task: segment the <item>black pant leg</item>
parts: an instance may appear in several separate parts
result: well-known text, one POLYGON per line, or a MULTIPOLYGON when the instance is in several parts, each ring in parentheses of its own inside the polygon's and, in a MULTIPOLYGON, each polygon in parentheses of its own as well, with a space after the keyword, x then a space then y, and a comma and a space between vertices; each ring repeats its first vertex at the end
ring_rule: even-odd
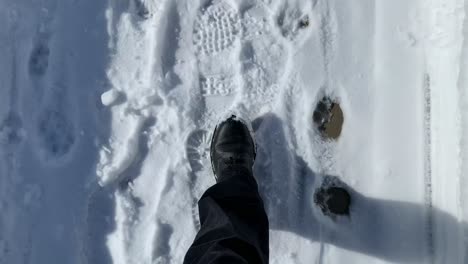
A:
POLYGON ((269 255, 269 226, 262 200, 258 192, 258 186, 252 175, 246 170, 241 168, 224 171, 223 180, 206 191, 198 203, 200 216, 201 228, 185 257, 184 264, 229 263, 268 263, 269 255))

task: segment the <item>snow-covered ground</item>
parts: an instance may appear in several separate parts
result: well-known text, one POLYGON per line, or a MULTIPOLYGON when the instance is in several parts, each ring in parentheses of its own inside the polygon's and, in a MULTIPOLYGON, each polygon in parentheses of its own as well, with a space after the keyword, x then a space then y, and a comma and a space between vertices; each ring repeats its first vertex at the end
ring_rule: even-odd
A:
POLYGON ((258 147, 257 161, 254 169, 270 220, 270 263, 468 263, 468 37, 468 2, 461 0, 129 0, 0 0, 0 263, 181 263, 199 227, 196 203, 204 190, 214 183, 207 152, 211 132, 219 120, 233 110, 251 120, 258 147), (312 115, 317 103, 325 95, 340 102, 345 118, 342 135, 337 142, 324 140, 313 125, 312 115), (328 218, 312 201, 315 189, 330 181, 348 188, 352 194, 351 217, 328 218))

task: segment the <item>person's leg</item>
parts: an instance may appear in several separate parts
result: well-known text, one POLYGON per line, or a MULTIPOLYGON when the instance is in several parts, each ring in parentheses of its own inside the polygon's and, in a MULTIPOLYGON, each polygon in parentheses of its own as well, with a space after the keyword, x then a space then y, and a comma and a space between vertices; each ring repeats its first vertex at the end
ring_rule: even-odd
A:
POLYGON ((230 118, 219 126, 215 132, 213 139, 211 152, 214 171, 218 182, 204 193, 199 202, 199 209, 201 228, 184 259, 184 264, 201 263, 269 263, 269 226, 262 199, 259 194, 257 184, 252 174, 252 167, 255 156, 253 148, 253 142, 245 128, 240 127, 241 123, 230 118))
POLYGON ((268 263, 269 251, 269 231, 268 220, 263 205, 263 203, 258 193, 257 185, 253 177, 246 171, 241 168, 237 169, 230 171, 222 172, 230 175, 206 191, 199 202, 199 208, 201 228, 193 244, 187 253, 184 263, 268 263))

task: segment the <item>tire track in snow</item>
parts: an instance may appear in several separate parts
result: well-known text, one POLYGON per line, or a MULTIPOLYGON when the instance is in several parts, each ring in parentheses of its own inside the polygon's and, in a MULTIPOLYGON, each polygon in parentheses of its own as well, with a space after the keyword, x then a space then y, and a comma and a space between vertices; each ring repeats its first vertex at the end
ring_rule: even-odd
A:
MULTIPOLYGON (((329 1, 320 1, 321 11, 322 9, 320 25, 320 40, 322 48, 325 79, 321 91, 317 95, 315 105, 320 101, 322 96, 328 96, 327 94, 334 89, 335 84, 332 77, 333 71, 332 67, 333 55, 336 49, 335 45, 336 31, 337 30, 334 25, 333 14, 333 10, 331 9, 329 1)), ((335 164, 334 155, 334 146, 333 146, 326 142, 322 142, 323 138, 321 138, 315 128, 313 132, 312 139, 313 149, 317 149, 315 154, 315 158, 318 162, 320 174, 324 174, 331 173, 335 164)), ((327 260, 327 253, 329 250, 329 245, 325 243, 320 238, 320 249, 318 259, 318 263, 325 263, 327 260)), ((320 237, 322 237, 324 231, 321 223, 320 225, 320 237)))
MULTIPOLYGON (((468 68, 468 1, 464 1, 464 18, 462 30, 462 35, 463 35, 458 84, 460 123, 460 173, 460 202, 462 217, 462 221, 468 222, 468 190, 463 186, 468 186, 468 124, 468 76, 467 72, 468 68)), ((463 254, 461 259, 465 264, 468 260, 468 236, 468 226, 465 225, 462 238, 464 238, 465 243, 462 249, 463 254)))
POLYGON ((325 89, 329 89, 333 83, 329 83, 332 81, 332 68, 331 64, 333 60, 336 48, 335 47, 336 29, 333 25, 334 20, 332 16, 332 11, 330 5, 328 1, 321 1, 322 9, 322 15, 320 23, 320 40, 322 47, 324 63, 324 68, 326 77, 324 85, 325 89))
POLYGON ((433 264, 434 258, 434 238, 433 234, 434 226, 434 222, 432 194, 432 133, 431 117, 432 113, 431 108, 431 80, 429 74, 425 74, 423 83, 424 103, 424 151, 425 155, 424 162, 424 182, 426 213, 425 223, 426 227, 426 244, 429 261, 433 264))
POLYGON ((466 254, 466 242, 461 231, 466 227, 466 220, 463 216, 463 201, 464 186, 463 171, 459 170, 463 167, 463 125, 462 94, 465 76, 464 67, 466 24, 466 1, 429 1, 429 5, 424 7, 426 37, 424 45, 426 75, 424 80, 425 116, 424 124, 425 140, 425 172, 426 203, 427 217, 425 225, 427 233, 426 245, 428 262, 433 263, 462 263, 466 254), (448 215, 444 217, 440 212, 441 210, 448 215), (451 223, 445 218, 451 218, 451 223))

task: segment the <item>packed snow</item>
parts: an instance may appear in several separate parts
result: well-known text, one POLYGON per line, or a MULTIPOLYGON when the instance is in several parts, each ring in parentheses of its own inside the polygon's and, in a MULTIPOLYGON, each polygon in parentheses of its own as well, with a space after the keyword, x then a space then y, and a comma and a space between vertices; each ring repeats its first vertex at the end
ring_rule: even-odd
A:
POLYGON ((216 124, 231 112, 251 121, 258 150, 254 171, 270 220, 270 263, 468 263, 468 37, 468 2, 461 0, 128 0, 0 0, 0 147, 0 263, 136 263, 181 263, 199 228, 197 201, 205 190, 214 183, 208 152, 211 134, 216 124), (330 97, 341 105, 344 115, 342 134, 337 140, 326 139, 318 131, 311 116, 322 97, 330 97), (315 190, 325 185, 338 185, 348 189, 352 199, 350 216, 325 216, 313 200, 315 190))

